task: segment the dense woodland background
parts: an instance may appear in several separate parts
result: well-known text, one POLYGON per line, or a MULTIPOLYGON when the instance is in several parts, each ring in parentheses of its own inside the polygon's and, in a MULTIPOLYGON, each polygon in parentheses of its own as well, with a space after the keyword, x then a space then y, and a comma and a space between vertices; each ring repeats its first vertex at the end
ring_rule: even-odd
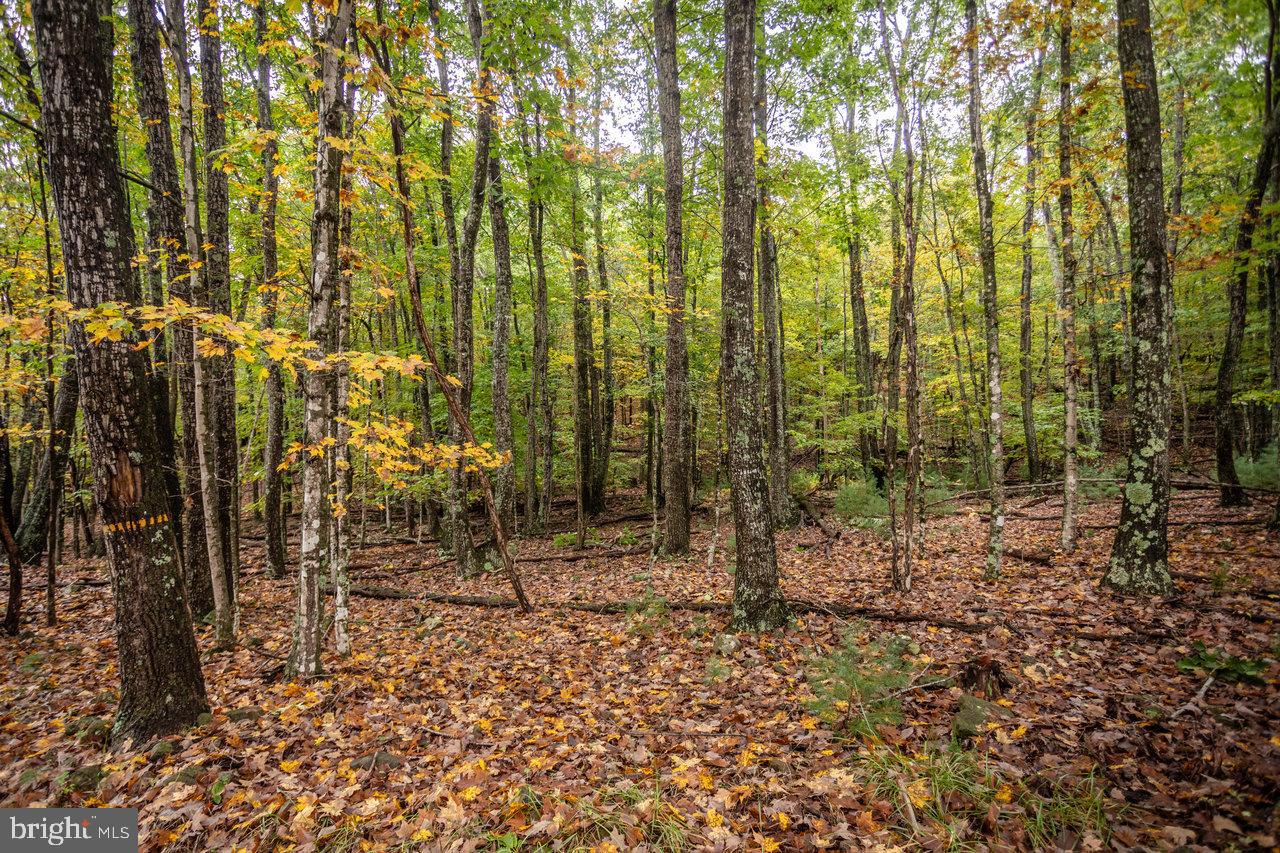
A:
POLYGON ((1194 0, 760 0, 550 3, 540 0, 37 1, 3 6, 0 80, 0 535, 8 561, 4 701, 11 788, 3 803, 142 805, 151 846, 705 847, 942 846, 1273 846, 1277 783, 1275 586, 1280 501, 1280 9, 1273 3, 1194 0), (554 698, 592 697, 577 735, 526 718, 554 698), (504 705, 498 673, 524 670, 530 697, 504 705), (95 663, 91 686, 49 673, 80 656, 95 663))

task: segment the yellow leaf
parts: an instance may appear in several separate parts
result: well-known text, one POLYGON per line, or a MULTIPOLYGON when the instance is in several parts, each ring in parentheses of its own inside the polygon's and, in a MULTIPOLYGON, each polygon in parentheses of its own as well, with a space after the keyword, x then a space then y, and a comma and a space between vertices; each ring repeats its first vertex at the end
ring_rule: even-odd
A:
POLYGON ((289 773, 293 773, 300 767, 300 760, 285 760, 280 762, 280 769, 284 772, 289 773))
POLYGON ((707 825, 713 828, 717 828, 723 825, 724 821, 724 818, 722 814, 714 809, 710 809, 707 813, 706 818, 707 825))

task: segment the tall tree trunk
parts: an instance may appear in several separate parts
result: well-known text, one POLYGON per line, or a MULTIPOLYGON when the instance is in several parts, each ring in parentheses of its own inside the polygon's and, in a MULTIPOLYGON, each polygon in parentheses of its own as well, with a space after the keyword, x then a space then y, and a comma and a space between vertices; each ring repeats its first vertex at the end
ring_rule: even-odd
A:
POLYGON ((978 17, 976 0, 966 0, 967 46, 969 69, 969 87, 968 110, 979 220, 980 242, 979 251, 982 281, 982 298, 986 351, 989 418, 990 517, 985 578, 994 579, 1000 576, 1003 546, 1004 498, 1003 406, 1001 362, 993 222, 993 208, 985 148, 985 134, 981 121, 981 90, 978 17))
MULTIPOLYGON (((867 316, 862 258, 863 253, 862 232, 859 214, 856 177, 854 169, 855 159, 852 147, 854 130, 854 107, 852 101, 846 101, 845 137, 850 149, 846 157, 845 171, 847 176, 849 231, 847 246, 850 268, 850 308, 854 325, 854 370, 859 389, 856 409, 862 415, 874 410, 875 382, 870 343, 870 329, 867 316)), ((864 426, 859 432, 859 449, 864 475, 871 470, 874 452, 874 431, 864 426)))
POLYGON ((541 182, 534 164, 534 157, 542 158, 541 106, 535 102, 533 117, 534 140, 531 150, 523 98, 517 98, 520 121, 520 137, 528 192, 527 213, 530 248, 534 266, 532 285, 533 319, 533 374, 531 378, 529 429, 532 435, 531 446, 537 448, 541 461, 541 489, 538 493, 536 526, 533 506, 526 507, 527 527, 546 526, 554 494, 553 466, 554 444, 554 416, 549 384, 549 338, 548 297, 543 238, 544 203, 541 194, 541 182))
POLYGON ((1133 368, 1132 431, 1128 473, 1110 564, 1103 581, 1121 592, 1166 595, 1174 588, 1168 569, 1167 525, 1169 506, 1170 358, 1173 306, 1169 274, 1158 84, 1152 46, 1149 0, 1117 0, 1119 70, 1125 109, 1132 280, 1133 331, 1130 356, 1133 368))
POLYGON ((752 105, 755 49, 755 0, 725 0, 726 55, 724 88, 722 258, 722 379, 724 386, 728 442, 728 464, 734 519, 736 552, 732 625, 735 630, 764 631, 782 627, 790 617, 780 589, 761 433, 759 375, 755 346, 753 294, 755 214, 757 205, 752 105))
POLYGON ((593 190, 594 196, 593 227, 596 256, 598 289, 601 294, 602 352, 600 400, 597 418, 598 424, 592 488, 599 506, 603 509, 614 426, 614 402, 613 347, 611 327, 612 310, 607 271, 607 255, 603 232, 603 201, 601 133, 603 74, 598 70, 593 101, 593 190))
MULTIPOLYGON (((343 152, 333 144, 343 133, 342 54, 353 15, 352 0, 338 0, 334 13, 325 15, 324 34, 320 46, 320 65, 314 213, 311 232, 312 268, 309 290, 308 337, 315 348, 312 358, 322 358, 332 342, 330 334, 331 313, 339 284, 340 190, 343 152)), ((303 379, 304 406, 303 445, 321 451, 303 453, 303 488, 298 596, 294 636, 288 664, 289 673, 307 679, 322 673, 323 605, 319 582, 325 568, 325 543, 321 540, 327 489, 324 444, 330 411, 327 374, 309 369, 303 379)))
MULTIPOLYGON (((222 150, 227 146, 219 13, 215 0, 198 0, 197 6, 204 136, 205 212, 206 216, 204 282, 209 307, 213 312, 232 316, 229 260, 229 198, 228 173, 223 169, 222 150)), ((217 512, 215 516, 206 512, 206 526, 220 537, 223 568, 215 573, 227 585, 223 595, 234 615, 236 608, 238 577, 239 483, 237 459, 235 364, 228 347, 227 351, 204 359, 205 396, 210 408, 210 436, 213 442, 212 469, 216 477, 217 512), (216 522, 216 527, 209 527, 211 519, 216 522)))
MULTIPOLYGON (((340 656, 348 655, 351 649, 350 628, 349 529, 347 504, 351 490, 349 405, 350 389, 349 365, 340 360, 335 366, 331 383, 329 435, 334 440, 328 475, 333 497, 327 508, 330 581, 334 594, 334 612, 333 621, 335 652, 340 656)), ((340 203, 340 217, 338 250, 339 266, 335 311, 330 337, 332 350, 340 353, 348 350, 350 342, 351 286, 354 249, 352 243, 353 224, 352 203, 340 203)), ((344 107, 343 135, 349 147, 355 135, 355 80, 344 81, 342 87, 344 107)), ((339 200, 354 198, 354 178, 352 170, 343 170, 340 182, 339 200)), ((406 506, 406 523, 411 527, 409 512, 406 506)))
POLYGON ((909 593, 913 582, 913 554, 916 547, 923 551, 923 438, 921 429, 921 396, 914 274, 917 244, 916 203, 914 194, 915 180, 915 156, 909 117, 902 132, 904 156, 903 230, 905 239, 900 308, 903 342, 906 352, 905 392, 906 396, 906 419, 908 450, 905 474, 903 544, 901 565, 894 564, 893 583, 895 590, 909 593))
POLYGON ((890 292, 888 353, 885 362, 885 402, 881 420, 883 467, 877 478, 884 489, 889 506, 889 524, 891 543, 891 576, 895 589, 904 593, 911 580, 902 573, 900 543, 898 535, 896 466, 898 447, 897 415, 900 395, 900 363, 903 338, 901 296, 904 270, 903 222, 905 218, 905 208, 902 198, 902 183, 897 171, 897 161, 902 148, 903 132, 909 120, 899 70, 889 36, 890 29, 884 4, 880 1, 877 5, 882 53, 890 79, 895 111, 892 161, 888 170, 888 182, 892 201, 891 234, 892 267, 890 292))
MULTIPOLYGON (((113 592, 122 695, 114 729, 115 740, 133 739, 137 742, 190 725, 208 707, 177 548, 168 519, 169 509, 153 407, 149 403, 150 358, 129 339, 91 344, 82 323, 72 322, 69 329, 81 386, 94 390, 83 399, 87 437, 93 461, 95 496, 102 513, 113 592)), ((111 11, 99 0, 37 0, 32 5, 44 92, 42 127, 61 233, 69 300, 78 309, 113 301, 137 305, 142 298, 130 268, 134 248, 112 118, 111 11)))
MULTIPOLYGON (((154 255, 148 261, 153 283, 151 303, 158 306, 164 301, 160 264, 163 256, 164 275, 171 290, 173 280, 181 275, 178 257, 182 242, 182 196, 173 149, 169 103, 154 7, 135 0, 127 5, 130 24, 130 59, 139 116, 143 121, 146 134, 145 149, 149 173, 147 214, 149 244, 154 255)), ((167 458, 173 458, 176 410, 170 397, 170 367, 174 360, 166 334, 156 337, 155 349, 167 363, 164 371, 157 371, 153 394, 162 449, 167 458)), ((176 467, 166 470, 172 524, 185 566, 189 563, 182 519, 185 502, 179 471, 176 467)))
MULTIPOLYGON (((573 289, 572 314, 573 344, 575 473, 577 489, 577 547, 585 547, 586 518, 597 511, 596 496, 592 488, 594 463, 595 423, 592 387, 593 345, 589 273, 586 256, 579 165, 570 163, 569 209, 570 213, 569 234, 573 289)), ((567 110, 569 117, 569 140, 576 140, 578 131, 577 120, 576 88, 571 82, 567 91, 567 110)), ((569 76, 574 77, 571 66, 569 76)))
POLYGON ((1234 250, 1234 267, 1228 279, 1229 317, 1223 351, 1219 366, 1215 397, 1216 455, 1218 481, 1220 485, 1220 503, 1224 506, 1240 506, 1247 503, 1247 498, 1240 484, 1235 465, 1235 408, 1232 402, 1237 369, 1242 347, 1247 313, 1247 291, 1250 269, 1253 263, 1253 241, 1262 202, 1280 146, 1280 109, 1274 109, 1264 125, 1262 144, 1237 228, 1234 250))
POLYGON ((663 473, 662 484, 665 497, 665 548, 668 553, 680 554, 688 551, 690 530, 689 467, 687 454, 689 397, 688 380, 688 356, 685 326, 685 288, 682 216, 684 183, 681 125, 681 97, 678 77, 676 23, 676 0, 654 0, 656 61, 659 93, 658 107, 663 153, 664 195, 665 204, 666 352, 664 379, 663 473))
POLYGON ((1061 541, 1064 551, 1072 552, 1076 544, 1076 508, 1078 484, 1077 463, 1078 432, 1077 409, 1077 389, 1079 370, 1075 330, 1075 284, 1077 264, 1073 241, 1074 233, 1072 183, 1071 120, 1072 106, 1071 83, 1072 70, 1071 53, 1073 0, 1065 0, 1059 35, 1060 64, 1058 133, 1059 175, 1059 203, 1061 219, 1061 244, 1062 272, 1059 303, 1064 354, 1064 405, 1065 413, 1063 446, 1064 458, 1064 500, 1061 541))
POLYGON ((514 442, 509 395, 509 343, 512 308, 512 275, 509 231, 505 211, 506 200, 502 180, 501 165, 496 151, 490 154, 488 203, 495 264, 495 286, 493 306, 492 371, 492 400, 496 451, 508 458, 497 468, 494 479, 495 495, 498 511, 505 524, 510 525, 515 518, 515 487, 514 464, 511 458, 514 442))
MULTIPOLYGON (((776 248, 770 220, 770 205, 766 179, 758 180, 757 201, 757 217, 759 226, 758 277, 765 360, 767 454, 770 503, 775 523, 781 526, 790 526, 797 518, 798 508, 789 491, 789 472, 790 466, 787 427, 784 409, 784 356, 781 346, 781 308, 778 297, 778 284, 775 280, 776 248)), ((761 151, 760 168, 768 170, 767 132, 768 128, 768 96, 766 75, 767 35, 765 27, 757 21, 754 114, 755 131, 761 151)))
MULTIPOLYGON (((477 59, 476 91, 485 94, 478 106, 473 169, 467 210, 458 242, 457 262, 452 289, 453 323, 453 348, 456 376, 459 381, 458 400, 462 413, 469 419, 474 380, 474 268, 476 244, 484 205, 494 104, 490 97, 491 75, 483 50, 484 20, 477 0, 467 0, 468 25, 477 59)), ((475 557, 468 508, 468 478, 460 462, 453 470, 450 495, 451 537, 459 574, 464 577, 472 576, 479 568, 475 557)), ((464 443, 463 425, 456 417, 450 417, 451 441, 459 446, 464 443)))
POLYGON ((1024 185, 1025 202, 1022 226, 1022 270, 1020 304, 1019 375, 1021 394, 1021 407, 1027 462, 1028 482, 1035 483, 1041 479, 1041 464, 1034 417, 1035 384, 1032 371, 1032 335, 1033 233, 1035 222, 1037 194, 1037 170, 1039 155, 1037 135, 1041 105, 1045 51, 1043 47, 1037 50, 1032 88, 1028 101, 1025 125, 1026 174, 1024 185))
POLYGON ((45 554, 49 528, 56 514, 56 507, 61 495, 71 438, 75 428, 76 414, 80 396, 75 363, 70 362, 58 386, 55 403, 51 417, 51 440, 46 446, 37 472, 32 482, 19 526, 14 534, 24 565, 37 565, 45 554))
MULTIPOLYGON (((267 31, 267 0, 258 0, 255 9, 255 35, 258 52, 255 82, 258 130, 262 137, 263 198, 261 204, 261 235, 263 303, 263 326, 270 328, 276 324, 281 285, 278 281, 276 222, 279 180, 276 173, 278 150, 271 103, 272 64, 267 31)), ((265 392, 267 400, 267 420, 263 456, 265 484, 264 504, 267 568, 272 578, 282 578, 285 572, 286 528, 282 500, 282 473, 279 469, 283 456, 284 424, 284 392, 283 375, 279 363, 268 364, 265 392)))
MULTIPOLYGON (((215 609, 211 567, 205 543, 210 533, 205 524, 203 489, 199 456, 195 385, 196 333, 192 326, 181 326, 174 333, 174 354, 182 425, 182 445, 185 493, 182 523, 183 541, 189 543, 183 554, 191 611, 201 618, 215 609)), ((184 5, 183 0, 170 0, 166 5, 163 20, 168 45, 176 72, 179 97, 179 147, 182 164, 183 246, 186 251, 177 257, 187 268, 170 276, 170 299, 178 298, 194 306, 205 302, 203 238, 199 210, 198 169, 195 141, 193 96, 184 5)))

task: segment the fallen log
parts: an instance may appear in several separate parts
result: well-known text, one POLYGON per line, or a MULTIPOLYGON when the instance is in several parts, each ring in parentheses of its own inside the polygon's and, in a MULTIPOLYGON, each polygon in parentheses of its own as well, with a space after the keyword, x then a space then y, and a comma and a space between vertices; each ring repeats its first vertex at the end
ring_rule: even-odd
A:
MULTIPOLYGON (((983 632, 995 626, 988 623, 972 623, 919 613, 901 612, 872 607, 817 603, 803 600, 788 600, 788 604, 794 612, 812 612, 845 617, 860 617, 896 623, 925 623, 972 633, 983 632)), ((491 596, 465 595, 410 591, 398 588, 366 585, 351 585, 351 595, 379 599, 418 600, 463 606, 502 608, 514 608, 519 606, 515 600, 491 596)), ((546 608, 598 613, 625 613, 634 606, 631 602, 552 601, 543 603, 546 608)), ((672 610, 699 612, 730 612, 732 606, 729 602, 709 601, 671 601, 666 606, 672 610)))
POLYGON ((1017 560, 1044 565, 1051 565, 1053 557, 1053 553, 1028 551, 1016 548, 1005 548, 1003 553, 1007 556, 1017 560))
POLYGON ((834 542, 840 538, 840 532, 829 525, 816 510, 807 495, 797 495, 794 499, 803 512, 822 532, 826 538, 828 543, 834 542))

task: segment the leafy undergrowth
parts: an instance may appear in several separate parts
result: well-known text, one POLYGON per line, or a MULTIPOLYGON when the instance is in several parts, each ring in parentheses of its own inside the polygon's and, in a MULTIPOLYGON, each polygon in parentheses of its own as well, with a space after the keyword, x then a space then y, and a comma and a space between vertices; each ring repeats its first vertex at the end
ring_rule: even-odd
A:
MULTIPOLYGON (((101 804, 139 807, 147 849, 652 849, 761 849, 1043 847, 1243 848, 1274 845, 1280 780, 1280 707, 1276 628, 1280 545, 1255 524, 1178 526, 1172 535, 1179 591, 1170 601, 1118 600, 1096 586, 1109 547, 1115 503, 1091 502, 1077 553, 1055 554, 1054 502, 1020 498, 1010 505, 1009 547, 1025 555, 1049 555, 1045 564, 1010 557, 1001 581, 983 582, 981 505, 929 522, 912 594, 888 593, 888 545, 876 531, 848 530, 830 547, 812 526, 779 535, 780 564, 790 598, 893 612, 920 621, 851 620, 805 611, 785 634, 723 637, 725 614, 681 609, 680 602, 727 600, 733 583, 730 516, 713 537, 710 512, 698 515, 693 554, 654 563, 619 540, 648 542, 646 522, 596 519, 599 557, 519 564, 538 612, 356 596, 351 658, 328 660, 328 676, 305 685, 278 681, 279 658, 287 651, 293 584, 262 576, 260 543, 246 540, 241 648, 216 654, 201 630, 213 717, 197 728, 159 743, 106 747, 117 679, 109 592, 101 586, 61 586, 57 629, 34 625, 22 637, 0 639, 0 805, 101 804), (962 672, 975 659, 1001 670, 1010 686, 988 697, 993 714, 969 733, 956 731, 962 672), (618 614, 557 608, 557 601, 629 601, 618 614), (847 706, 867 699, 878 713, 848 726, 847 706)), ((372 527, 353 559, 355 584, 442 593, 508 595, 499 573, 460 581, 431 545, 416 545, 372 527)), ((1267 507, 1226 514, 1204 496, 1178 494, 1174 519, 1262 519, 1267 507)), ((521 557, 569 553, 553 539, 572 522, 560 517, 546 537, 521 540, 521 557)), ((63 580, 101 578, 102 566, 85 560, 64 568, 63 580)), ((643 510, 634 496, 616 496, 610 512, 635 516, 643 510)))

